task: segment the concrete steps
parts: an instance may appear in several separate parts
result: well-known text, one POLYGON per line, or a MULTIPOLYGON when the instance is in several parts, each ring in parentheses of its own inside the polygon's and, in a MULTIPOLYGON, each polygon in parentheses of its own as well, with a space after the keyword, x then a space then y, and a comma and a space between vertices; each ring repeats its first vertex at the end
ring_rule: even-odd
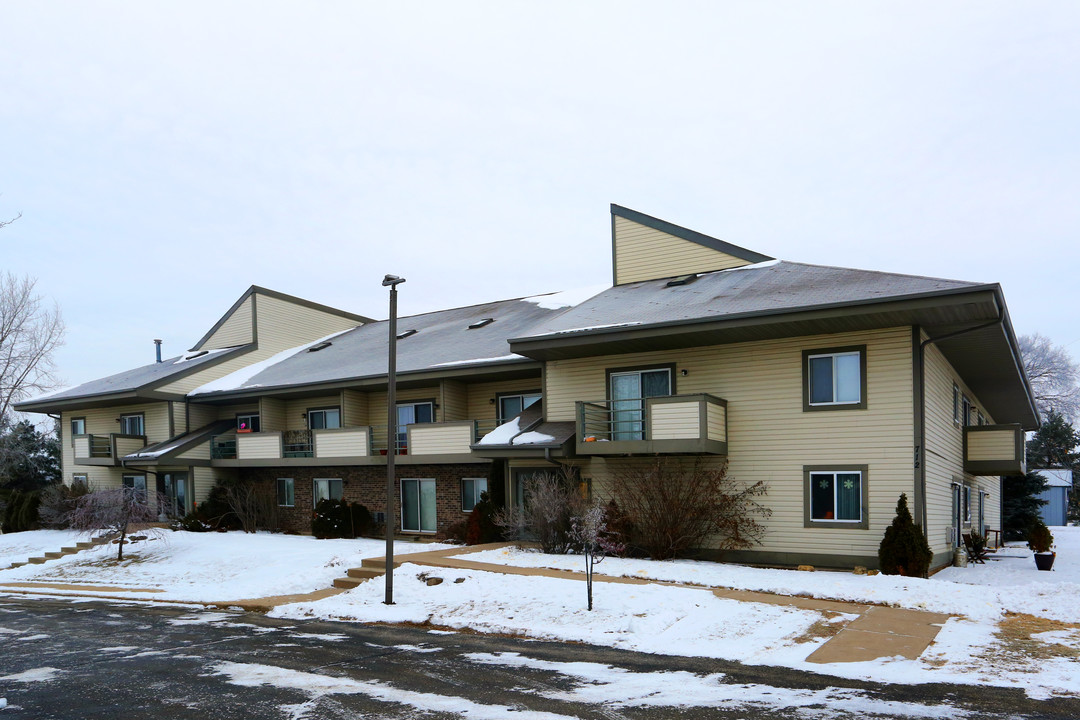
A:
POLYGON ((0 568, 1 569, 12 569, 24 566, 28 564, 43 564, 49 560, 58 559, 65 556, 75 554, 83 550, 91 548, 108 543, 112 540, 113 535, 105 535, 90 539, 92 540, 78 542, 73 546, 62 547, 60 551, 50 552, 46 552, 41 556, 28 558, 26 562, 18 562, 12 563, 6 568, 0 568))

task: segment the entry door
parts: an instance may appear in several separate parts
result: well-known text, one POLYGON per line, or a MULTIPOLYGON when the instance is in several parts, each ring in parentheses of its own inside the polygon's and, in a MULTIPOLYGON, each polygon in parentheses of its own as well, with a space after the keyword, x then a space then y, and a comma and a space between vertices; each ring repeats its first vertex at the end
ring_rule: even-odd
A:
POLYGON ((953 545, 959 547, 961 544, 963 525, 963 515, 961 491, 961 486, 958 484, 952 484, 952 524, 954 529, 953 538, 953 545))
POLYGON ((163 491, 168 503, 167 511, 177 517, 182 517, 190 512, 190 494, 188 484, 188 473, 184 472, 166 473, 163 477, 163 491))
POLYGON ((644 403, 646 398, 671 395, 671 371, 667 369, 650 370, 612 373, 610 377, 611 427, 611 440, 645 440, 644 403))

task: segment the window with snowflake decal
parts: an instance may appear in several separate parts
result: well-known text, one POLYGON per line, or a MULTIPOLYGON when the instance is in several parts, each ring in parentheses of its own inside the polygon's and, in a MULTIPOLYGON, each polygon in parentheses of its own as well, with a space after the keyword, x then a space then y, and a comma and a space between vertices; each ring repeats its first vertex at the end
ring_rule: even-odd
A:
POLYGON ((864 496, 865 469, 861 466, 857 468, 807 468, 808 504, 808 524, 836 523, 841 524, 865 525, 864 496))

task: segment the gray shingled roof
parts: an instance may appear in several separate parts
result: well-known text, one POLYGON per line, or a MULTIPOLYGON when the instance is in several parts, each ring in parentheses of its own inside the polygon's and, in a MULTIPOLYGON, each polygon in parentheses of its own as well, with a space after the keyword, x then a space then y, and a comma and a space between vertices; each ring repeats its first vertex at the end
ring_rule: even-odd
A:
MULTIPOLYGON (((510 364, 534 361, 511 354, 508 338, 527 332, 538 324, 563 312, 567 309, 545 309, 532 300, 514 299, 399 318, 397 330, 399 336, 411 330, 418 331, 397 342, 397 372, 402 373, 429 370, 450 370, 460 367, 510 364), (473 330, 468 326, 486 318, 494 321, 473 330)), ((359 327, 332 338, 329 346, 315 352, 304 349, 266 368, 234 386, 232 391, 256 388, 290 386, 385 375, 387 371, 388 341, 388 321, 381 321, 359 327)))
POLYGON ((703 274, 688 285, 667 287, 668 279, 635 282, 614 287, 544 322, 536 324, 529 332, 513 339, 535 338, 546 335, 579 332, 614 327, 678 322, 764 312, 781 312, 809 307, 889 299, 980 286, 970 282, 788 262, 773 262, 760 265, 703 274))
POLYGON ((96 396, 130 392, 166 382, 172 378, 243 351, 248 346, 241 346, 236 348, 218 351, 185 361, 179 362, 184 356, 178 356, 99 379, 90 381, 58 392, 28 399, 19 404, 33 405, 96 396))

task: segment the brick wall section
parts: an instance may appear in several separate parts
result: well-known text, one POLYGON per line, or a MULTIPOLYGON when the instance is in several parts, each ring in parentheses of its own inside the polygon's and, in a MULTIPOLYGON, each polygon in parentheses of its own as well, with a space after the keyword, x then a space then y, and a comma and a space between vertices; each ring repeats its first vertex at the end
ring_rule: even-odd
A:
MULTIPOLYGON (((275 487, 277 478, 294 478, 295 504, 293 508, 279 507, 284 529, 304 533, 310 532, 313 503, 313 479, 318 478, 339 478, 343 480, 343 497, 345 501, 362 503, 373 513, 385 510, 386 467, 376 466, 348 466, 245 468, 240 470, 240 478, 269 483, 275 487)), ((396 467, 395 500, 398 515, 393 520, 398 533, 409 535, 400 531, 400 479, 434 479, 436 483, 437 536, 443 536, 450 525, 468 517, 461 508, 460 479, 487 477, 490 465, 485 464, 412 465, 396 467)))

